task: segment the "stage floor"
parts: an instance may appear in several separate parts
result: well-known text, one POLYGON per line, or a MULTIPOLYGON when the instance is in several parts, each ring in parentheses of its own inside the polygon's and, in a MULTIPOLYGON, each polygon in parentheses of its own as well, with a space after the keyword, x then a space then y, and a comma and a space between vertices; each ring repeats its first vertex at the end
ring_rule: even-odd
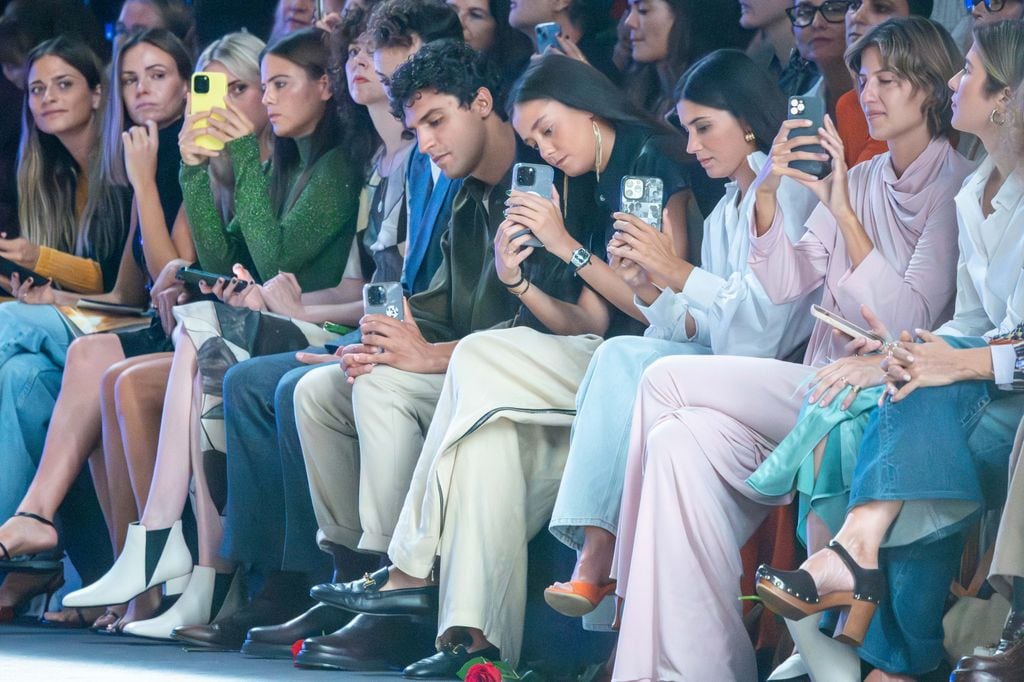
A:
POLYGON ((131 637, 99 635, 85 630, 58 630, 23 621, 18 623, 0 626, 0 681, 5 682, 76 682, 85 681, 109 682, 125 680, 153 682, 165 682, 194 679, 211 680, 303 680, 315 682, 326 678, 367 682, 402 679, 400 673, 356 673, 297 669, 289 661, 256 659, 225 652, 186 652, 180 644, 155 642, 131 637))

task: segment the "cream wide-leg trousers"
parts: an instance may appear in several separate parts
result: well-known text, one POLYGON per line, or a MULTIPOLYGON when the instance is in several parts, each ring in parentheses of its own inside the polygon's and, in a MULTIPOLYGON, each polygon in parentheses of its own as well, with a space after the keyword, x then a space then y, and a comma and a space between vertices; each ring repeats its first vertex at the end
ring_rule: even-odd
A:
POLYGON ((514 664, 518 661, 523 638, 528 541, 545 527, 553 507, 567 455, 577 389, 601 340, 598 336, 554 336, 523 328, 479 332, 464 339, 455 350, 412 482, 388 552, 396 567, 413 576, 426 577, 440 557, 440 590, 439 635, 454 626, 476 628, 514 664))
POLYGON ((727 356, 677 356, 658 360, 645 371, 636 401, 612 574, 624 603, 613 681, 647 680, 701 682, 712 680, 751 682, 758 678, 754 653, 742 622, 739 582, 742 572, 740 549, 774 505, 785 504, 791 498, 764 498, 744 482, 795 424, 805 395, 801 383, 816 370, 807 366, 770 359, 727 356))

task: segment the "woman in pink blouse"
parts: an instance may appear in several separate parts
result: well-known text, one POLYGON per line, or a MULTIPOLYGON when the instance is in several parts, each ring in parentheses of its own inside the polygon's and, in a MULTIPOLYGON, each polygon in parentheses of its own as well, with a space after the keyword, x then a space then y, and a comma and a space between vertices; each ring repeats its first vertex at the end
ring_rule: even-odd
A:
MULTIPOLYGON (((820 366, 843 354, 845 342, 820 323, 814 329, 803 365, 770 359, 715 356, 665 358, 650 366, 639 386, 613 572, 625 604, 613 680, 757 679, 755 660, 741 619, 739 550, 773 505, 786 504, 790 497, 763 497, 744 481, 794 425, 803 402, 802 383, 820 366)), ((946 84, 962 60, 946 31, 922 18, 889 21, 873 30, 847 54, 873 138, 886 141, 890 151, 847 172, 841 140, 829 118, 815 138, 831 156, 832 173, 822 180, 788 167, 790 161, 828 158, 795 149, 811 140, 788 141, 789 131, 808 123, 786 122, 757 181, 750 263, 768 294, 778 304, 823 287, 822 306, 858 323, 863 302, 894 328, 934 327, 951 310, 955 287, 957 225, 953 198, 971 167, 950 145, 950 94, 946 84), (814 191, 822 203, 810 217, 804 237, 795 244, 785 235, 775 193, 783 176, 794 178, 814 191)))

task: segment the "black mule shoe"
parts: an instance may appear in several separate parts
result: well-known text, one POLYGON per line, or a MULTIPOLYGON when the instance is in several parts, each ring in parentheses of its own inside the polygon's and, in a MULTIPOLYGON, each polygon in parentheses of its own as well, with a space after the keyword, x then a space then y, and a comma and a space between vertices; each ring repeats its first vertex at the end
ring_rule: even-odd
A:
POLYGON ((887 590, 885 577, 881 569, 863 569, 838 542, 832 540, 827 547, 837 554, 853 575, 855 588, 851 591, 842 591, 819 595, 814 579, 806 570, 784 571, 765 565, 759 567, 756 576, 756 588, 766 607, 781 616, 790 620, 798 620, 834 608, 848 609, 847 617, 836 632, 834 639, 855 646, 860 646, 879 602, 885 597, 887 590))
MULTIPOLYGON (((38 572, 43 573, 56 571, 62 567, 63 552, 58 548, 43 551, 28 555, 12 556, 4 544, 0 542, 0 571, 7 572, 38 572)), ((17 512, 12 516, 28 518, 57 530, 53 522, 39 515, 29 512, 17 512)))
POLYGON ((455 678, 464 665, 474 659, 482 657, 491 660, 500 660, 500 652, 497 648, 492 646, 482 650, 471 652, 462 644, 455 644, 446 647, 432 656, 423 659, 406 667, 403 672, 404 677, 412 679, 455 678))

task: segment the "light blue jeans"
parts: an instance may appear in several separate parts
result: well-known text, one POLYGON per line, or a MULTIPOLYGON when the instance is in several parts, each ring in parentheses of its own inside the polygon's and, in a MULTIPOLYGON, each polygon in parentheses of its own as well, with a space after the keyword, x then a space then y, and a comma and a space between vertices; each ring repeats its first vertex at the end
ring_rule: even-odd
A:
POLYGON ((620 336, 604 342, 593 356, 576 398, 577 415, 573 423, 569 455, 549 526, 550 532, 563 543, 577 551, 583 546, 585 527, 592 526, 602 528, 614 534, 617 530, 635 398, 640 379, 645 369, 659 358, 673 355, 710 354, 711 350, 706 346, 633 336, 620 336))
POLYGON ((0 522, 10 516, 16 509, 34 476, 42 451, 48 425, 59 390, 68 346, 73 339, 60 314, 51 306, 38 306, 12 302, 0 304, 0 473, 0 522))

